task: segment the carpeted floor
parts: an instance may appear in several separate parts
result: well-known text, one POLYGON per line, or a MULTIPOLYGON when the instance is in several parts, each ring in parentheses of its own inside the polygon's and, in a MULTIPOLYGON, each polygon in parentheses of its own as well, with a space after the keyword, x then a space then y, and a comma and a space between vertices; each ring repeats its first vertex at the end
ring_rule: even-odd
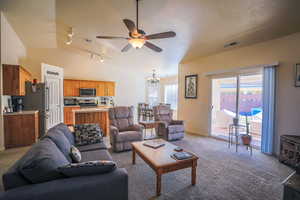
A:
MULTIPOLYGON (((199 157, 197 172, 197 182, 196 186, 191 186, 191 169, 181 170, 163 175, 162 180, 162 194, 159 198, 155 197, 155 174, 151 168, 141 159, 137 156, 136 166, 131 164, 131 152, 115 153, 110 152, 112 156, 119 166, 127 169, 129 176, 129 200, 136 200, 150 199, 203 200, 281 200, 283 188, 281 182, 293 171, 278 162, 275 158, 262 154, 258 151, 254 150, 252 158, 243 146, 239 148, 239 153, 236 153, 234 148, 228 149, 226 142, 221 141, 210 138, 187 135, 184 139, 173 143, 197 154, 199 157)), ((27 150, 29 148, 21 148, 2 152, 0 154, 0 175, 27 150)))

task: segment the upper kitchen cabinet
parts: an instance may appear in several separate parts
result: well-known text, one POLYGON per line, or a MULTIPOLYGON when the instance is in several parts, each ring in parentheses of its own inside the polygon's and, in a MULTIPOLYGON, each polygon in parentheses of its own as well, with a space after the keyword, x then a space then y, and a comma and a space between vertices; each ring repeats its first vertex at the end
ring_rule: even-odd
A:
POLYGON ((3 65, 3 95, 18 96, 25 96, 25 82, 28 81, 32 81, 32 77, 30 73, 25 69, 22 67, 18 65, 3 65))
POLYGON ((105 95, 103 96, 115 96, 115 82, 105 82, 105 95))
POLYGON ((98 84, 98 82, 97 81, 85 80, 80 80, 80 88, 97 88, 98 84))
POLYGON ((80 81, 76 80, 66 79, 64 79, 64 96, 67 97, 74 97, 79 96, 80 81))
POLYGON ((96 90, 97 96, 106 96, 105 90, 105 86, 106 86, 105 82, 99 81, 97 83, 97 89, 96 87, 97 92, 96 90))
POLYGON ((67 97, 73 97, 80 96, 79 91, 80 88, 95 88, 96 90, 96 96, 115 96, 115 82, 101 81, 83 80, 79 80, 65 79, 64 82, 64 96, 67 97))

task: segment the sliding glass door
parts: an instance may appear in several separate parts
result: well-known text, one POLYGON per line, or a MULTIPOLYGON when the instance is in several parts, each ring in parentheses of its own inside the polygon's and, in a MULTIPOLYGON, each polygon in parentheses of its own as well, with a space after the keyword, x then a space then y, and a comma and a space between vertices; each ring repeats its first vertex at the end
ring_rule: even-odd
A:
POLYGON ((239 124, 244 125, 249 122, 250 129, 250 133, 253 137, 252 144, 255 146, 260 147, 261 142, 262 112, 262 81, 263 81, 261 72, 256 74, 246 75, 242 75, 224 78, 218 78, 212 80, 212 104, 211 127, 211 135, 220 138, 228 140, 228 129, 229 125, 233 123, 233 118, 239 118, 239 124))

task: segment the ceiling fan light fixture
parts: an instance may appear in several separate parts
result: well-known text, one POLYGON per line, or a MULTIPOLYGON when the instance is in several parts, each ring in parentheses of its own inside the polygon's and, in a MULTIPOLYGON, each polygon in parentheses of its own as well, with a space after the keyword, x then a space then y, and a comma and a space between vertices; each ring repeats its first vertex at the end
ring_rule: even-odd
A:
POLYGON ((143 47, 145 43, 145 39, 141 38, 131 38, 133 39, 129 39, 129 43, 133 46, 132 47, 137 49, 139 48, 142 48, 143 47))

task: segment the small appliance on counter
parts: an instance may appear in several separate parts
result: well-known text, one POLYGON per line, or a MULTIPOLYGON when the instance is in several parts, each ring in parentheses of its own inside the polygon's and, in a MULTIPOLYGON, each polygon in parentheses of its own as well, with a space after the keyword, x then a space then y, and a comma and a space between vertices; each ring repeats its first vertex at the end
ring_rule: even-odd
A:
POLYGON ((15 112, 22 112, 24 109, 24 97, 20 96, 12 96, 11 99, 11 103, 12 111, 15 112))
POLYGON ((75 98, 64 98, 64 105, 67 106, 74 106, 78 105, 77 99, 75 98))
POLYGON ((100 97, 100 105, 110 106, 114 106, 114 101, 113 97, 112 97, 106 96, 108 97, 100 97))

